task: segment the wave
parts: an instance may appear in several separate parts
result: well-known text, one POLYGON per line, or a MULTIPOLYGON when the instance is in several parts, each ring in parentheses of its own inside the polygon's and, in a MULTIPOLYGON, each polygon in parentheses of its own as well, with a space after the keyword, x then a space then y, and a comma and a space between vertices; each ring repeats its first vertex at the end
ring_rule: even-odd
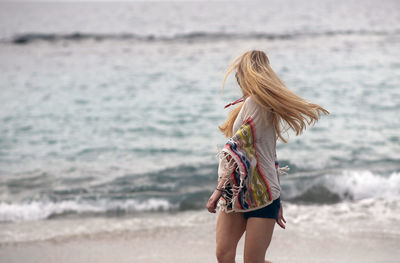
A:
POLYGON ((203 41, 224 40, 247 39, 259 39, 278 40, 293 39, 303 37, 309 38, 325 36, 332 37, 332 36, 349 35, 395 35, 400 33, 400 30, 391 31, 365 30, 330 30, 332 31, 313 32, 275 33, 259 33, 255 32, 249 33, 236 33, 214 32, 192 32, 181 34, 176 34, 171 36, 143 35, 132 33, 109 34, 105 33, 87 33, 77 32, 64 34, 50 33, 25 33, 16 35, 10 40, 4 40, 7 42, 14 44, 28 44, 37 41, 55 42, 58 41, 72 41, 93 40, 97 41, 112 40, 120 41, 131 40, 150 42, 155 41, 203 41))
POLYGON ((328 204, 344 201, 356 201, 370 198, 379 199, 383 199, 400 198, 400 173, 394 172, 388 175, 377 174, 367 170, 363 171, 346 170, 339 174, 326 174, 321 176, 301 177, 289 180, 282 184, 283 190, 282 192, 286 199, 292 202, 328 204))
POLYGON ((0 222, 17 221, 48 219, 74 214, 85 215, 90 215, 92 216, 97 214, 106 215, 120 215, 124 213, 150 211, 156 211, 158 212, 176 210, 177 209, 177 205, 172 204, 167 200, 156 198, 149 198, 151 199, 141 201, 135 200, 113 201, 105 200, 80 202, 75 200, 73 201, 49 202, 35 201, 17 204, 4 203, 0 203, 0 222))
MULTIPOLYGON (((179 166, 151 173, 136 175, 127 175, 115 178, 109 181, 88 185, 83 189, 80 182, 78 189, 73 186, 66 186, 62 189, 48 191, 38 199, 16 202, 0 202, 0 222, 52 219, 63 217, 110 216, 132 215, 144 212, 174 212, 205 209, 205 205, 215 186, 216 180, 216 165, 203 165, 199 166, 179 166)), ((383 174, 366 170, 346 170, 339 172, 328 172, 305 176, 306 172, 281 177, 282 191, 282 200, 294 204, 307 204, 311 205, 328 204, 334 204, 342 202, 350 202, 369 199, 400 200, 400 172, 395 172, 383 174)))

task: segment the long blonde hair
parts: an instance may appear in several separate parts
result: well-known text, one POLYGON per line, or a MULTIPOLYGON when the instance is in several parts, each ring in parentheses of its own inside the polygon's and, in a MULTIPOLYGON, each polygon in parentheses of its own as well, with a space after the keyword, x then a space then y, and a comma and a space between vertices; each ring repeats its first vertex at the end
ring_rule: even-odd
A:
MULTIPOLYGON (((276 134, 276 139, 281 139, 282 142, 287 143, 287 141, 281 134, 291 129, 298 135, 302 133, 306 128, 306 124, 310 125, 315 123, 320 118, 321 112, 324 114, 330 114, 327 110, 316 104, 308 102, 288 89, 283 82, 277 75, 270 66, 269 60, 267 56, 263 51, 253 50, 244 53, 233 60, 224 77, 222 90, 230 73, 236 70, 236 78, 238 83, 242 90, 244 97, 250 96, 267 112, 271 112, 274 127, 276 134)), ((244 103, 241 103, 229 113, 226 121, 218 128, 223 132, 226 137, 233 137, 232 128, 235 120, 244 103)))

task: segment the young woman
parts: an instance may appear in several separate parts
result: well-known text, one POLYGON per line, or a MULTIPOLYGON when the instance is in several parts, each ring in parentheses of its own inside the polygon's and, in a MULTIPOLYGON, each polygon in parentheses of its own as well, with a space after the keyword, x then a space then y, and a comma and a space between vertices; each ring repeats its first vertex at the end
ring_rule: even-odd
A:
POLYGON ((224 107, 240 103, 235 109, 230 112, 226 122, 218 127, 228 139, 223 149, 219 152, 218 185, 208 201, 207 208, 209 212, 216 213, 217 204, 219 204, 219 210, 216 228, 216 256, 219 263, 234 263, 237 245, 245 230, 244 263, 264 263, 265 255, 271 240, 275 223, 284 229, 286 224, 280 202, 280 175, 285 168, 279 168, 276 152, 276 143, 278 139, 286 143, 283 133, 291 129, 299 136, 307 126, 313 124, 320 118, 321 113, 329 115, 328 111, 316 104, 308 102, 291 91, 284 84, 270 66, 269 59, 263 51, 251 50, 239 56, 233 61, 224 78, 223 87, 230 72, 236 71, 236 78, 243 94, 242 98, 224 107))

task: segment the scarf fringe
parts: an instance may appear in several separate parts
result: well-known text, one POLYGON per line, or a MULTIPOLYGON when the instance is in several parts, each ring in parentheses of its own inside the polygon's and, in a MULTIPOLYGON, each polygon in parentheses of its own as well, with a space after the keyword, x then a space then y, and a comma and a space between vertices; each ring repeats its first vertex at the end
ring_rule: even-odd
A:
POLYGON ((278 167, 279 176, 280 175, 288 175, 287 171, 291 170, 290 169, 287 165, 283 167, 278 167))
MULTIPOLYGON (((224 195, 223 198, 227 201, 221 204, 220 202, 220 210, 224 210, 228 213, 233 211, 234 210, 229 210, 227 209, 228 205, 232 204, 233 205, 236 201, 238 197, 239 192, 240 192, 244 185, 244 179, 243 179, 245 175, 244 172, 240 171, 239 167, 232 156, 230 160, 226 157, 230 156, 227 152, 221 151, 219 150, 217 145, 217 150, 218 152, 216 156, 220 159, 225 159, 225 162, 223 162, 224 167, 223 167, 225 171, 228 171, 229 176, 234 170, 242 175, 240 177, 240 182, 238 186, 234 185, 231 181, 231 179, 228 175, 223 185, 224 190, 228 185, 231 188, 232 192, 232 197, 227 196, 229 195, 224 195)), ((219 177, 220 180, 223 177, 219 177)))
MULTIPOLYGON (((216 144, 216 149, 217 153, 216 156, 220 159, 224 159, 223 166, 224 164, 223 170, 228 171, 229 176, 233 172, 234 169, 241 174, 239 186, 234 185, 228 175, 223 185, 224 190, 228 185, 232 190, 232 198, 225 194, 223 197, 225 200, 225 202, 219 202, 219 210, 227 213, 235 211, 232 209, 228 209, 228 205, 232 204, 232 207, 238 198, 238 194, 243 187, 244 181, 244 174, 240 170, 233 157, 229 161, 227 157, 230 156, 228 153, 222 150, 216 144)), ((287 171, 291 169, 287 166, 277 168, 279 175, 288 175, 287 171)), ((219 179, 222 179, 224 177, 219 176, 219 179)))

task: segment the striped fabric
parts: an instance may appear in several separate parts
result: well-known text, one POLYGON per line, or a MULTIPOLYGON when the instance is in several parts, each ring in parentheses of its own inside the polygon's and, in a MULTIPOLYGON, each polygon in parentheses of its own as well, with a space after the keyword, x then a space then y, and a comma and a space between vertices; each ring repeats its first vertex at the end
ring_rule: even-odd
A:
MULTIPOLYGON (((231 169, 227 169, 232 172, 225 184, 225 189, 229 189, 232 191, 224 191, 220 200, 220 207, 227 212, 233 211, 240 212, 246 212, 264 207, 272 202, 270 187, 268 183, 267 178, 263 173, 259 165, 259 160, 255 143, 255 127, 251 117, 244 121, 237 131, 227 142, 219 154, 219 158, 226 158, 226 162, 231 169)), ((275 166, 278 171, 279 162, 275 159, 275 166)))

